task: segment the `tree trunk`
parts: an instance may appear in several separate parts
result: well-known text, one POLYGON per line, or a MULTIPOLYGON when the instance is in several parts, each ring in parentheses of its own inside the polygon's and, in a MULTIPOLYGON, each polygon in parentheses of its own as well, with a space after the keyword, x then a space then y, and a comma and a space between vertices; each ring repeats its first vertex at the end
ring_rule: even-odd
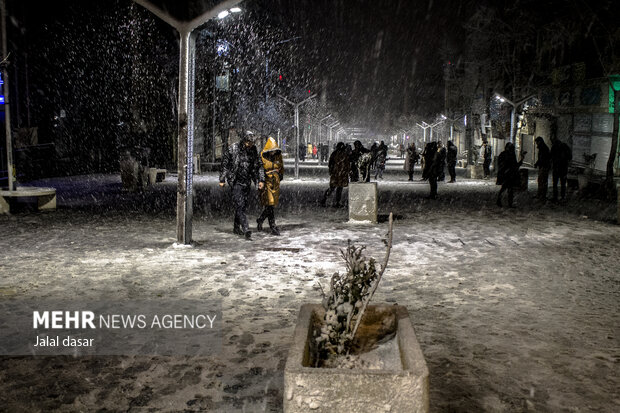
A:
POLYGON ((617 157, 618 137, 619 130, 620 104, 619 106, 620 95, 620 91, 616 91, 612 84, 611 90, 614 94, 614 103, 613 124, 611 146, 606 171, 607 194, 611 197, 615 194, 614 177, 614 163, 617 157))
POLYGON ((467 124, 465 130, 465 138, 466 146, 468 153, 467 158, 467 162, 468 166, 473 165, 474 161, 473 149, 473 116, 471 110, 467 115, 467 124))

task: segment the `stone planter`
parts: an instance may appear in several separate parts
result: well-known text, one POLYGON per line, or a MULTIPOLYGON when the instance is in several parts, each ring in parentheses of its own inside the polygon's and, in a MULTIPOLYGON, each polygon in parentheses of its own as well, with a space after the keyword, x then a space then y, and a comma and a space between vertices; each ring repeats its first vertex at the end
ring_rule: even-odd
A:
MULTIPOLYGON (((394 336, 390 350, 384 351, 380 356, 393 361, 387 363, 390 368, 361 369, 315 368, 313 345, 313 330, 320 327, 324 312, 322 305, 305 304, 301 308, 294 335, 293 344, 287 359, 284 376, 284 413, 317 412, 333 413, 338 412, 359 413, 363 412, 376 413, 380 412, 405 413, 429 412, 429 373, 421 350, 418 343, 406 308, 402 306, 386 305, 369 306, 362 322, 358 336, 363 336, 367 319, 380 318, 383 324, 393 323, 394 336)), ((365 331, 374 331, 367 326, 365 331)))

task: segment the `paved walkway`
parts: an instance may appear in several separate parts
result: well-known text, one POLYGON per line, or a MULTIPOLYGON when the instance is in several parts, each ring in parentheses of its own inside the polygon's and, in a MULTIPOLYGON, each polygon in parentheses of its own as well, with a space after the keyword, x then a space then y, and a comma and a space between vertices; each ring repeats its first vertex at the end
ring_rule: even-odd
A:
MULTIPOLYGON (((304 302, 320 302, 317 282, 327 286, 331 274, 344 268, 338 252, 349 239, 367 245, 370 256, 382 257, 386 224, 357 226, 347 223, 347 210, 317 207, 314 202, 326 186, 326 178, 308 176, 296 181, 284 181, 282 206, 276 212, 283 236, 277 238, 261 232, 251 243, 231 234, 232 220, 227 204, 227 191, 218 188, 215 175, 198 176, 193 249, 175 248, 174 177, 142 194, 124 194, 117 175, 54 179, 43 182, 58 189, 58 211, 51 213, 24 212, 0 218, 0 300, 59 296, 92 299, 220 298, 223 304, 225 345, 221 353, 211 357, 36 357, 0 358, 0 406, 7 411, 120 411, 158 411, 281 412, 283 392, 282 378, 284 365, 299 306, 304 302)), ((615 204, 571 198, 566 205, 536 205, 526 193, 517 197, 519 209, 498 209, 493 202, 497 187, 489 182, 462 180, 455 185, 441 184, 437 203, 423 199, 428 185, 403 181, 380 182, 380 214, 396 213, 394 247, 388 268, 376 296, 376 301, 400 303, 408 308, 430 370, 431 408, 432 412, 615 412, 620 410, 618 363, 620 355, 620 283, 618 267, 620 228, 614 223, 615 204)), ((251 218, 260 211, 252 207, 251 218)))

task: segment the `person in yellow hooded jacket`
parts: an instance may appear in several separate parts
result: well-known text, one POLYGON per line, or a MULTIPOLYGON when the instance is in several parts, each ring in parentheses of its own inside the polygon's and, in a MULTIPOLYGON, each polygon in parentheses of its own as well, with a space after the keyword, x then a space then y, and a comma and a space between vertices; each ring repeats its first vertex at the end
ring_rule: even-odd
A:
POLYGON ((260 155, 264 172, 265 182, 264 186, 260 191, 260 200, 265 209, 257 220, 257 230, 261 232, 264 219, 268 220, 272 235, 281 235, 276 225, 274 208, 278 205, 280 192, 280 182, 283 178, 284 170, 284 165, 281 151, 274 139, 269 137, 260 155))

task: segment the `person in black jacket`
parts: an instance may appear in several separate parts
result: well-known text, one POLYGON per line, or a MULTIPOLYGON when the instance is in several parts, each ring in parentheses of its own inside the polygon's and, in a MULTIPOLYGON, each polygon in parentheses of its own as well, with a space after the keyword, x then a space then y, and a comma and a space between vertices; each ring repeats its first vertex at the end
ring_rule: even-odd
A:
POLYGON ((424 153, 424 162, 423 179, 428 179, 430 187, 430 193, 427 199, 436 199, 437 195, 437 179, 439 175, 440 161, 440 155, 437 142, 431 142, 426 145, 424 153))
POLYGON ((357 182, 361 180, 363 182, 370 182, 370 165, 372 161, 372 155, 369 150, 365 148, 359 140, 354 141, 354 148, 349 157, 351 170, 351 182, 357 182))
POLYGON ((438 159, 438 181, 442 181, 442 183, 445 179, 445 170, 447 154, 447 150, 446 149, 441 141, 437 142, 439 158, 438 159))
POLYGON ((256 184, 260 190, 263 188, 265 180, 264 172, 251 134, 244 134, 239 142, 232 145, 224 152, 222 160, 222 166, 219 180, 221 188, 227 183, 231 187, 233 204, 235 210, 233 231, 235 234, 244 235, 246 239, 251 240, 251 234, 247 220, 246 211, 252 183, 256 184))
POLYGON ((552 137, 551 141, 552 145, 550 152, 552 163, 553 200, 553 202, 558 202, 558 181, 561 181, 561 199, 564 200, 566 193, 566 186, 569 162, 572 160, 572 152, 569 146, 555 137, 552 137))
POLYGON ((417 152, 416 147, 414 142, 412 142, 407 149, 407 152, 404 167, 405 171, 407 172, 409 177, 408 181, 413 181, 414 168, 416 163, 418 162, 420 156, 417 152))
POLYGON ((543 138, 539 136, 534 140, 538 150, 538 157, 534 167, 538 167, 538 185, 537 198, 542 201, 545 201, 547 196, 549 171, 551 166, 551 154, 549 148, 545 143, 543 138))
POLYGON ((457 161, 457 157, 458 151, 456 146, 451 141, 447 141, 447 161, 448 171, 451 179, 450 179, 449 183, 453 183, 456 182, 456 173, 455 169, 457 161))
POLYGON ((343 188, 348 186, 350 169, 349 156, 347 155, 345 146, 341 141, 336 145, 336 150, 331 154, 328 165, 330 176, 330 183, 329 189, 325 192, 320 204, 325 207, 328 198, 335 189, 336 192, 336 200, 334 207, 338 208, 342 207, 341 199, 343 188))
POLYGON ((504 191, 507 191, 508 197, 508 206, 512 208, 513 206, 514 187, 519 185, 519 169, 523 161, 523 156, 525 156, 526 152, 522 153, 521 159, 518 163, 515 152, 515 147, 513 143, 509 142, 505 144, 505 150, 498 156, 498 167, 496 184, 501 186, 500 190, 497 197, 497 206, 502 207, 501 197, 504 191))
POLYGON ((387 158, 387 147, 383 141, 381 141, 377 149, 376 164, 375 181, 377 178, 382 179, 384 178, 382 176, 385 169, 387 158))
POLYGON ((492 152, 492 148, 489 146, 487 141, 483 141, 482 152, 483 159, 483 163, 484 179, 488 179, 490 175, 490 166, 492 162, 493 156, 492 152))

